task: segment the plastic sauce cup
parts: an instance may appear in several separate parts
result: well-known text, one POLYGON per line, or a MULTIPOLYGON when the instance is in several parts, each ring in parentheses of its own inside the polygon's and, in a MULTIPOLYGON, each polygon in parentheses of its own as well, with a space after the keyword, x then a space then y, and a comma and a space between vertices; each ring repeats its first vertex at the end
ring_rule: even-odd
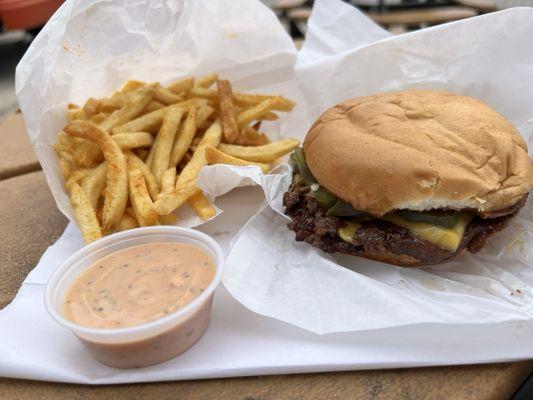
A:
POLYGON ((48 282, 45 292, 45 305, 48 312, 54 320, 74 333, 97 360, 112 367, 125 368, 143 367, 163 362, 175 357, 190 348, 203 334, 210 319, 213 294, 221 279, 224 265, 224 255, 217 242, 205 234, 195 230, 171 226, 155 226, 134 229, 110 235, 85 246, 74 254, 57 269, 48 282), (66 319, 62 314, 62 309, 67 292, 74 281, 89 267, 97 261, 110 254, 134 246, 155 242, 177 242, 195 245, 203 250, 213 258, 216 270, 215 277, 206 289, 190 303, 184 307, 159 319, 136 326, 112 329, 93 328, 80 325, 66 319))

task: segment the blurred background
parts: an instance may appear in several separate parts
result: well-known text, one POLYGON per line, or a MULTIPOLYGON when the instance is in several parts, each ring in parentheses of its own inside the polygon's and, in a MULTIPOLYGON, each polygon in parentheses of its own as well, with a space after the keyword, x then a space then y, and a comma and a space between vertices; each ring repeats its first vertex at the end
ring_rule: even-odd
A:
MULTIPOLYGON (((374 21, 395 34, 487 13, 506 8, 518 6, 533 6, 533 0, 345 0, 345 2, 359 8, 374 21)), ((63 0, 0 0, 0 122, 6 114, 13 112, 18 108, 14 90, 14 81, 15 67, 34 37, 45 23, 63 2, 63 0)), ((313 4, 313 0, 261 0, 271 8, 294 39, 297 46, 301 45, 305 36, 307 23, 313 4)))

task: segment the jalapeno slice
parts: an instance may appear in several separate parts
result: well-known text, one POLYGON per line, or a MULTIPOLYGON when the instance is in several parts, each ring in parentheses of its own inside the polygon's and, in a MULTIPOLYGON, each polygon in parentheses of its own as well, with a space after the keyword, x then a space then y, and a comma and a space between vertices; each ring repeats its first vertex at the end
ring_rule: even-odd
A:
POLYGON ((298 146, 295 150, 293 154, 298 168, 299 173, 309 186, 310 184, 317 182, 308 167, 306 163, 304 153, 302 148, 298 146))
POLYGON ((337 200, 335 204, 329 208, 326 214, 327 216, 348 217, 367 217, 368 215, 367 213, 355 210, 350 204, 345 202, 341 200, 337 200))
POLYGON ((441 226, 449 229, 454 228, 457 224, 459 218, 459 214, 455 212, 451 211, 434 211, 422 212, 410 210, 399 210, 394 213, 407 221, 428 223, 428 224, 441 226))

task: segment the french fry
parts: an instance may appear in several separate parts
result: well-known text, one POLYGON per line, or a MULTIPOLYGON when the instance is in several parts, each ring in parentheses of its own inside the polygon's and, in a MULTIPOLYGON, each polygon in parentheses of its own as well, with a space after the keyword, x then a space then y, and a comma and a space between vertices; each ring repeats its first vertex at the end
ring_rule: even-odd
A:
POLYGON ((194 84, 195 87, 208 88, 214 83, 215 83, 219 76, 215 73, 211 73, 204 76, 195 79, 194 84))
POLYGON ((138 116, 153 98, 153 87, 148 85, 133 92, 131 97, 127 103, 119 109, 115 111, 99 124, 100 129, 109 132, 115 127, 125 124, 134 118, 138 116))
POLYGON ((150 226, 158 224, 158 214, 155 212, 153 203, 150 197, 142 172, 132 163, 128 161, 129 197, 137 220, 140 226, 150 226))
POLYGON ((129 133, 123 133, 110 136, 118 145, 121 149, 125 150, 143 147, 148 147, 152 145, 154 141, 153 137, 150 133, 146 132, 133 132, 129 133))
POLYGON ((121 89, 120 93, 125 93, 133 91, 142 87, 146 85, 146 83, 141 81, 133 80, 128 80, 123 86, 121 89))
POLYGON ((70 187, 70 196, 71 204, 85 243, 89 243, 102 237, 102 234, 96 214, 87 195, 77 183, 73 183, 70 187))
POLYGON ((228 143, 234 143, 237 139, 239 135, 239 129, 235 114, 235 108, 233 102, 232 90, 231 85, 228 80, 217 80, 217 87, 219 104, 221 121, 225 138, 228 143))
POLYGON ((81 185, 82 188, 89 198, 92 206, 95 211, 98 207, 99 199, 106 185, 107 167, 106 162, 103 162, 84 178, 81 185))
POLYGON ((72 166, 71 162, 70 162, 66 159, 60 156, 59 157, 59 164, 62 175, 65 181, 66 181, 71 174, 73 169, 72 166))
POLYGON ((67 110, 67 121, 82 120, 84 117, 84 113, 83 109, 79 108, 75 109, 71 109, 67 110))
POLYGON ((158 198, 162 197, 162 195, 171 194, 174 189, 176 181, 176 178, 177 172, 175 167, 171 167, 164 171, 162 175, 161 182, 161 191, 158 196, 158 198))
POLYGON ((84 119, 88 120, 89 119, 94 115, 98 113, 100 109, 100 101, 94 98, 89 98, 83 107, 84 117, 84 119))
POLYGON ((201 168, 207 164, 205 157, 205 148, 208 146, 217 147, 220 143, 222 135, 222 130, 220 122, 217 119, 205 133, 203 137, 189 162, 181 172, 176 183, 176 189, 180 189, 185 183, 195 180, 201 168))
POLYGON ((165 107, 165 105, 164 104, 154 100, 152 100, 145 109, 144 112, 148 113, 154 111, 158 110, 165 107))
POLYGON ((75 149, 73 153, 74 160, 76 164, 80 167, 84 168, 88 168, 92 167, 103 160, 103 155, 98 145, 92 142, 87 140, 83 140, 75 149))
POLYGON ((172 214, 166 214, 168 215, 163 215, 159 216, 159 222, 164 225, 174 225, 177 221, 177 219, 176 215, 172 214))
MULTIPOLYGON (((276 104, 273 106, 272 110, 288 112, 292 110, 295 104, 294 102, 281 96, 257 95, 237 92, 233 92, 233 99, 236 106, 244 108, 250 108, 265 100, 276 98, 277 100, 276 104)), ((189 96, 207 99, 214 101, 217 99, 217 91, 199 87, 194 87, 189 90, 189 96)))
POLYGON ((107 163, 107 184, 102 219, 102 223, 104 231, 111 231, 119 221, 125 209, 128 197, 128 184, 126 158, 116 143, 111 138, 108 133, 90 122, 82 121, 72 121, 64 128, 65 132, 73 136, 83 138, 91 141, 97 143, 101 150, 107 163))
POLYGON ((140 158, 136 156, 133 152, 130 151, 126 153, 129 162, 133 164, 137 168, 141 171, 146 182, 151 198, 155 200, 160 192, 160 188, 157 180, 150 169, 140 158))
POLYGON ((125 212, 121 218, 115 229, 115 232, 125 231, 126 230, 133 229, 139 226, 139 225, 135 217, 126 212, 125 212))
POLYGON ((272 109, 274 110, 287 112, 292 111, 295 105, 294 102, 281 96, 276 96, 260 95, 241 93, 234 93, 234 103, 240 107, 246 108, 257 104, 265 100, 270 99, 276 99, 276 102, 272 109))
POLYGON ((247 125, 252 121, 257 119, 272 109, 274 104, 278 101, 277 98, 267 99, 262 101, 256 105, 250 108, 240 112, 237 118, 237 122, 240 129, 244 128, 247 125))
POLYGON ((109 115, 108 113, 103 112, 99 112, 99 113, 92 116, 89 120, 94 123, 97 124, 99 124, 105 120, 109 115))
POLYGON ((171 213, 178 208, 187 202, 188 198, 198 193, 201 193, 201 190, 196 186, 195 182, 191 182, 191 181, 181 186, 179 190, 174 189, 173 193, 164 195, 154 203, 154 207, 156 211, 159 215, 166 215, 171 213))
POLYGON ((259 117, 257 118, 259 121, 264 120, 272 121, 280 119, 279 118, 279 116, 273 112, 270 111, 263 114, 259 117))
POLYGON ((208 220, 212 218, 216 215, 216 211, 214 207, 208 198, 201 192, 190 197, 188 200, 189 205, 194 209, 198 216, 205 220, 208 220))
POLYGON ((154 92, 154 96, 155 100, 161 103, 168 105, 177 103, 183 101, 184 99, 169 89, 162 87, 157 87, 154 92))
MULTIPOLYGON (((193 142, 198 138, 198 144, 200 139, 197 135, 198 130, 198 126, 208 122, 207 120, 215 110, 211 107, 206 105, 200 107, 195 111, 196 115, 194 126, 193 125, 193 118, 189 119, 189 114, 185 123, 181 125, 180 130, 176 138, 171 156, 170 166, 177 166, 186 158, 188 149, 191 147, 191 137, 193 142)), ((212 123, 208 123, 209 127, 212 123)), ((192 108, 189 113, 192 111, 192 108)))
POLYGON ((259 167, 263 173, 267 173, 271 168, 270 164, 257 163, 240 159, 229 155, 223 152, 212 147, 208 146, 205 150, 205 156, 208 164, 226 164, 238 166, 250 166, 250 165, 259 167))
POLYGON ((299 142, 297 139, 286 139, 279 141, 270 143, 262 146, 250 147, 228 144, 222 144, 217 148, 221 151, 232 156, 248 161, 272 163, 279 158, 293 150, 298 146, 299 142))
POLYGON ((192 107, 198 104, 202 104, 199 99, 190 99, 182 102, 153 111, 124 124, 113 129, 113 134, 142 131, 145 132, 156 133, 162 123, 163 117, 171 107, 181 107, 185 113, 192 107))
POLYGON ((181 94, 187 91, 192 88, 194 83, 194 78, 192 77, 188 77, 190 78, 183 78, 176 81, 167 86, 167 88, 177 94, 181 94))
POLYGON ((269 143, 269 140, 266 134, 257 132, 254 128, 247 127, 242 130, 240 135, 238 139, 237 139, 234 144, 246 146, 259 146, 264 145, 269 143))
MULTIPOLYGON (((157 138, 158 142, 154 152, 153 160, 151 164, 151 168, 158 182, 161 183, 161 179, 163 172, 169 168, 170 159, 173 146, 175 139, 183 114, 183 110, 180 108, 171 108, 164 117, 160 131, 157 138)), ((194 107, 188 112, 195 114, 196 109, 194 107)))
POLYGON ((83 168, 81 169, 77 169, 72 171, 65 183, 65 187, 68 189, 74 183, 78 183, 80 182, 89 175, 90 175, 93 170, 91 169, 83 168))
POLYGON ((188 149, 196 133, 196 117, 197 109, 194 107, 189 110, 188 115, 177 136, 172 148, 171 155, 169 163, 170 166, 175 168, 179 163, 188 149))

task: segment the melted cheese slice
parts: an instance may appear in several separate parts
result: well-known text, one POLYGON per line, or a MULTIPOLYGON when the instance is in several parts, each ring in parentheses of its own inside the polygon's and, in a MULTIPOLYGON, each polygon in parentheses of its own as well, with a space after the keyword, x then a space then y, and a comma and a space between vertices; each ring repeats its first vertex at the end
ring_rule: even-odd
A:
POLYGON ((418 237, 449 251, 455 251, 461 242, 467 225, 472 218, 471 214, 464 213, 459 215, 457 224, 452 228, 447 228, 442 226, 421 222, 414 222, 406 220, 394 214, 384 216, 383 219, 393 223, 398 226, 405 228, 418 237))
MULTIPOLYGON (((449 251, 455 251, 461 242, 467 225, 472 218, 471 214, 464 213, 459 215, 457 224, 452 228, 447 228, 442 226, 429 224, 430 223, 408 221, 396 215, 392 214, 384 216, 383 219, 393 223, 398 226, 408 229, 411 233, 429 242, 449 251)), ((348 221, 345 226, 341 227, 337 231, 338 236, 344 241, 354 244, 353 237, 355 233, 362 225, 353 221, 348 221)))

